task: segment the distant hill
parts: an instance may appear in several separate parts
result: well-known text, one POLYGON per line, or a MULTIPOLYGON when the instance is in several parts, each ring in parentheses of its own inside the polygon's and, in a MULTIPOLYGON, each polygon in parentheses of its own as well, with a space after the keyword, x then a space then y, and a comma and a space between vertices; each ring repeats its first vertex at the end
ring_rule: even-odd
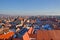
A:
POLYGON ((0 14, 0 17, 5 16, 3 17, 8 17, 10 15, 0 14))

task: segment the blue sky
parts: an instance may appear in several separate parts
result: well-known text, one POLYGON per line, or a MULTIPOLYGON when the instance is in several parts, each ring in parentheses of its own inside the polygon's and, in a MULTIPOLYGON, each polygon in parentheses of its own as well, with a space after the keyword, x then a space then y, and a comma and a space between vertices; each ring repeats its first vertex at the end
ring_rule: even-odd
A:
POLYGON ((60 0, 0 0, 0 14, 4 14, 15 15, 59 15, 60 11, 60 0))

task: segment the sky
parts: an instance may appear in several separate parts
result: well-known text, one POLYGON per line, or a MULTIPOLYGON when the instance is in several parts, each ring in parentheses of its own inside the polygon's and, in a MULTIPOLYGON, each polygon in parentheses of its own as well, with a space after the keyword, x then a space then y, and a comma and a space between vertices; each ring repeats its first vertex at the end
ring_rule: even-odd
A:
POLYGON ((13 15, 60 15, 60 0, 0 0, 0 14, 4 14, 13 15))

